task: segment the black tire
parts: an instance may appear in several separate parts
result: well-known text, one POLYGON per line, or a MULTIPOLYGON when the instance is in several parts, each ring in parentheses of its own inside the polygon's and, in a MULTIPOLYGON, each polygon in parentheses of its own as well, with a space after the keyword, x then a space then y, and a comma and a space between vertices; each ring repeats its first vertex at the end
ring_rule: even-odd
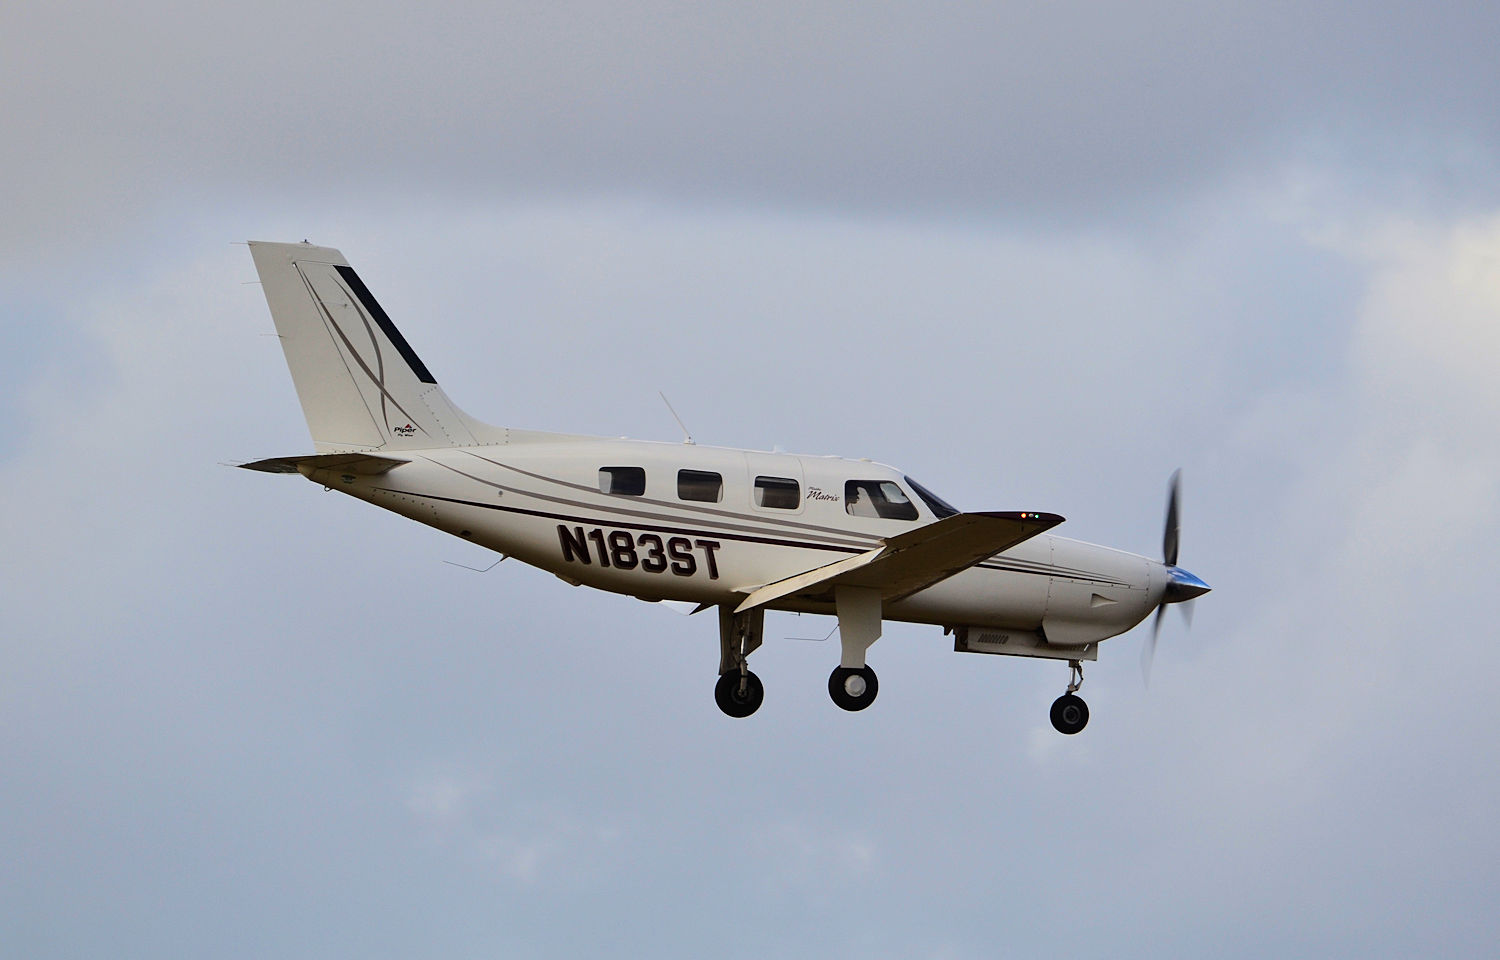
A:
POLYGON ((1057 699, 1051 707, 1050 718, 1053 726, 1058 732, 1068 735, 1077 734, 1086 727, 1089 717, 1089 710, 1084 700, 1074 694, 1065 694, 1057 699))
POLYGON ((878 692, 878 680, 873 669, 867 666, 857 669, 836 667, 830 675, 828 685, 829 694, 835 704, 846 711, 858 711, 864 709, 874 702, 878 692), (866 689, 861 696, 856 697, 848 693, 844 683, 848 678, 857 674, 865 680, 866 689))
POLYGON ((715 686, 715 700, 722 712, 731 717, 742 718, 750 716, 761 706, 764 698, 764 689, 762 683, 753 672, 747 672, 744 676, 746 683, 743 695, 740 689, 741 676, 737 670, 721 676, 715 686))

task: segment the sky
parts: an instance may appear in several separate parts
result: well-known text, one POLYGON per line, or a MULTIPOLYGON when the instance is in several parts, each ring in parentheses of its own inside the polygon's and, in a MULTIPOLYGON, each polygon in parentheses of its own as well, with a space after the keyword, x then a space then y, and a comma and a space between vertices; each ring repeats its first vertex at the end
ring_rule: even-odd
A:
POLYGON ((1494 951, 1500 855, 1492 603, 1500 515, 1500 70, 1500 7, 1480 3, 794 4, 592 3, 30 3, 0 11, 0 545, 0 940, 15 957, 904 957, 1081 956, 1470 956, 1494 951), (961 508, 1060 512, 1060 534, 1158 556, 1168 475, 1184 470, 1182 564, 1214 586, 1187 623, 1168 617, 1148 687, 1139 666, 1146 626, 1105 643, 1086 671, 1089 729, 1063 738, 1046 721, 1068 678, 1064 663, 956 654, 937 628, 892 624, 869 653, 882 691, 871 710, 846 715, 827 700, 831 619, 773 614, 752 664, 768 691, 756 716, 735 722, 715 709, 716 625, 500 563, 473 546, 302 482, 226 465, 312 449, 244 240, 304 240, 341 248, 454 400, 482 420, 527 428, 677 440, 664 392, 700 443, 872 458, 897 465, 961 508))

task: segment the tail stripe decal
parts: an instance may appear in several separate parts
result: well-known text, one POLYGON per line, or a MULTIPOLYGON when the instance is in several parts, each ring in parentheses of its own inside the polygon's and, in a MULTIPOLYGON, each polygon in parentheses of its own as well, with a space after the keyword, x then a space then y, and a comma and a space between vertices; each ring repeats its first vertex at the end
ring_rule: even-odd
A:
POLYGON ((363 305, 421 382, 436 385, 435 379, 352 268, 346 265, 336 264, 335 268, 346 283, 357 301, 363 305))
MULTIPOLYGON (((417 425, 417 419, 412 416, 389 391, 385 384, 383 375, 372 371, 334 318, 310 281, 299 271, 305 285, 325 320, 338 336, 347 351, 354 361, 377 388, 382 396, 382 405, 387 401, 396 407, 410 424, 417 425)), ((375 350, 378 362, 383 366, 378 342, 375 342, 375 350)), ((386 435, 390 435, 391 429, 387 416, 385 424, 386 435)), ((363 313, 356 302, 356 309, 363 313)))

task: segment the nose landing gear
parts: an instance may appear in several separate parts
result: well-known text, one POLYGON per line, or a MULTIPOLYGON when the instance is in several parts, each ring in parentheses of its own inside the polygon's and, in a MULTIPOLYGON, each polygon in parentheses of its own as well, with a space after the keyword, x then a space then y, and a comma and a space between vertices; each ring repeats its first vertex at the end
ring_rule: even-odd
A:
POLYGON ((1066 692, 1053 703, 1050 713, 1051 723, 1058 732, 1068 735, 1073 735, 1082 731, 1087 724, 1089 716, 1088 707, 1084 700, 1076 695, 1076 691, 1082 686, 1083 678, 1081 662, 1077 660, 1070 660, 1070 680, 1066 692))

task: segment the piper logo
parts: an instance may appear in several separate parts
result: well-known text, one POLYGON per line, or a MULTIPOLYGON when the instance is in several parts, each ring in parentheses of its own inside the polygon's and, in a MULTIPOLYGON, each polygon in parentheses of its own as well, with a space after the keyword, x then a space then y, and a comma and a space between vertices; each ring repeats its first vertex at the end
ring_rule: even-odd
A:
POLYGON ((416 432, 416 428, 408 422, 407 425, 395 427, 392 431, 397 435, 403 437, 408 437, 413 436, 416 432))

